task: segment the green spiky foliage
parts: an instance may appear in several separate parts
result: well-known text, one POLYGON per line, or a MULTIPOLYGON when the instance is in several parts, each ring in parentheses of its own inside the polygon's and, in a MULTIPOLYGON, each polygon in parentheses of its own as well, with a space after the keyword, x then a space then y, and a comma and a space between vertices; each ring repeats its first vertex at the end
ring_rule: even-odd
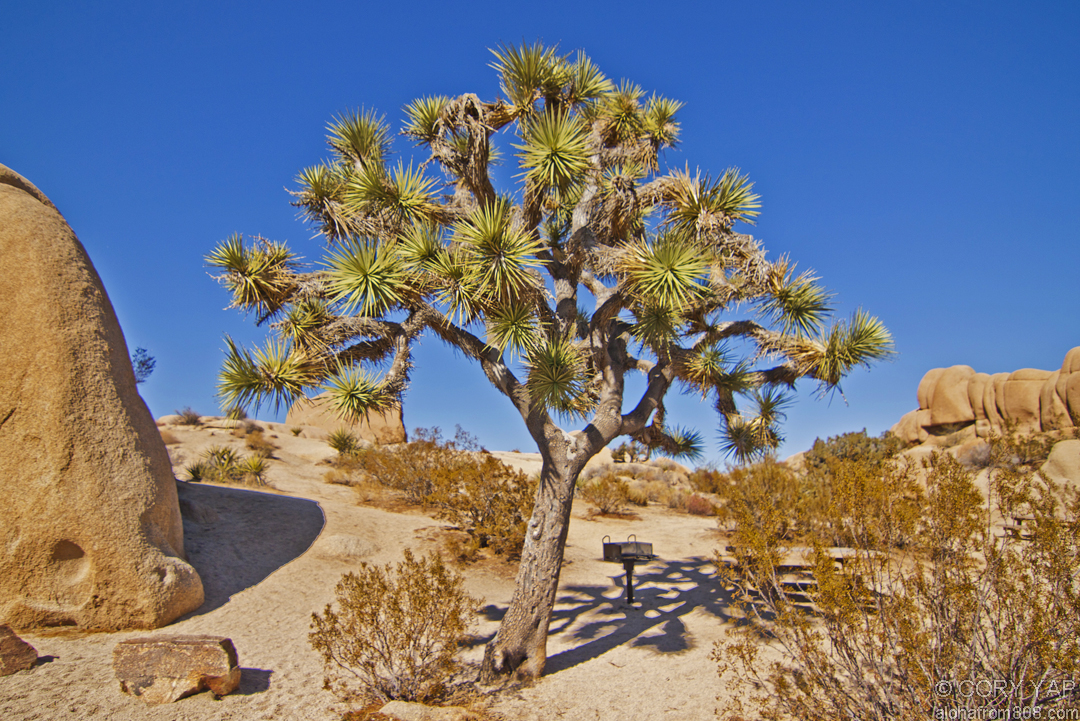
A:
POLYGON ((251 245, 232 235, 208 256, 238 306, 273 322, 280 339, 253 353, 230 345, 219 389, 226 403, 291 402, 309 388, 330 388, 344 413, 360 416, 398 401, 407 383, 411 345, 426 329, 480 362, 528 420, 534 411, 584 417, 597 408, 607 378, 656 369, 642 405, 620 418, 618 431, 631 436, 650 426, 657 447, 678 447, 654 416, 667 389, 678 384, 711 401, 721 415, 721 447, 739 458, 754 457, 778 444, 777 417, 759 412, 771 389, 790 389, 800 377, 817 380, 823 393, 837 387, 852 368, 889 356, 892 338, 880 322, 859 310, 850 320, 830 325, 831 297, 811 271, 799 272, 787 256, 770 261, 756 240, 735 228, 756 219, 762 205, 750 179, 734 168, 715 176, 687 167, 662 170, 662 152, 678 142, 680 102, 655 95, 628 81, 612 84, 589 58, 537 43, 493 49, 502 98, 483 102, 476 95, 422 97, 406 105, 403 133, 432 154, 425 163, 390 162, 392 133, 385 120, 370 109, 343 113, 328 124, 330 160, 301 172, 294 198, 308 221, 334 247, 322 268, 304 269, 282 244, 258 239, 251 245), (497 132, 511 131, 522 189, 512 197, 495 194, 489 175, 497 132), (383 379, 355 371, 361 364, 391 361, 383 379), (735 358, 726 340, 757 351, 735 358), (752 309, 744 320, 730 317, 735 308, 752 309))
MULTIPOLYGON (((669 422, 663 398, 679 386, 711 404, 718 413, 720 449, 744 460, 769 452, 779 444, 786 394, 801 378, 817 383, 824 394, 837 387, 852 369, 889 356, 893 341, 882 323, 861 311, 839 324, 831 321, 831 297, 810 270, 798 272, 787 257, 771 260, 758 242, 739 227, 756 221, 762 206, 749 178, 735 168, 715 176, 689 166, 667 167, 663 153, 680 140, 679 102, 651 94, 629 81, 612 84, 587 56, 536 43, 493 50, 498 89, 488 101, 475 94, 423 97, 405 106, 403 132, 417 157, 392 158, 389 126, 370 110, 336 117, 329 126, 329 159, 300 173, 293 198, 302 215, 330 248, 323 264, 303 267, 280 246, 263 240, 250 247, 234 236, 208 256, 238 306, 270 319, 278 339, 253 352, 229 344, 218 390, 227 406, 293 401, 311 390, 326 389, 341 415, 355 418, 396 405, 407 388, 414 344, 427 333, 465 353, 517 410, 546 460, 539 494, 554 494, 538 514, 567 502, 583 463, 620 435, 660 452, 691 458, 702 452, 705 436, 669 422), (516 187, 495 189, 491 168, 501 145, 517 171, 500 177, 516 187), (626 377, 644 373, 646 389, 638 399, 627 398, 626 377), (564 423, 580 424, 582 431, 564 432, 564 423)), ((554 540, 526 540, 522 568, 528 568, 533 546, 554 540)), ((561 520, 546 519, 539 527, 556 534, 561 520)))

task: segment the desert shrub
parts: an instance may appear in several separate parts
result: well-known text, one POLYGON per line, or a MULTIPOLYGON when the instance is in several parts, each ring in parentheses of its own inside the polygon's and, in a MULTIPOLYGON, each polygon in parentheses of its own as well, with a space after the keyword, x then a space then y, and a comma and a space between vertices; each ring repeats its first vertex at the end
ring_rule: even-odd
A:
POLYGON ((1018 431, 1015 422, 1007 422, 1004 433, 993 436, 989 441, 990 447, 988 465, 996 469, 1009 469, 1017 471, 1034 471, 1046 461, 1053 447, 1060 440, 1055 433, 1026 433, 1018 431))
POLYGON ((327 440, 328 445, 342 456, 346 456, 354 454, 361 449, 358 437, 349 429, 343 427, 336 430, 330 434, 327 440))
POLYGON ((644 486, 649 502, 660 504, 666 506, 673 490, 669 484, 661 481, 647 481, 644 486))
POLYGON ((846 433, 828 438, 825 442, 818 438, 804 457, 807 468, 827 471, 830 465, 838 461, 858 461, 879 464, 893 457, 905 448, 906 444, 888 431, 877 437, 870 437, 864 428, 862 431, 846 433))
POLYGON ((648 505, 650 499, 648 490, 639 486, 632 486, 628 488, 627 499, 630 504, 640 507, 644 507, 648 505))
POLYGON ((798 610, 793 592, 781 582, 776 569, 783 549, 779 522, 755 523, 753 518, 740 518, 737 531, 738 574, 729 573, 728 579, 759 591, 753 602, 740 604, 750 623, 713 649, 722 676, 749 694, 747 704, 733 703, 726 716, 737 719, 752 708, 762 717, 773 719, 904 718, 1005 718, 1023 708, 1027 718, 1049 718, 1049 708, 1074 708, 1080 699, 1075 680, 1080 674, 1080 503, 1077 496, 1039 478, 1031 466, 1017 462, 1025 453, 1007 438, 992 440, 992 457, 1002 460, 991 473, 989 505, 974 483, 975 473, 946 454, 935 454, 923 470, 910 465, 845 460, 833 465, 835 517, 845 517, 856 554, 838 569, 819 538, 815 543, 813 615, 798 610), (1028 540, 997 533, 991 521, 1021 515, 1031 518, 1028 540), (768 665, 760 660, 760 645, 768 637, 781 659, 768 665), (925 473, 925 492, 919 482, 920 469, 925 473))
POLYGON ((302 427, 291 427, 290 430, 291 434, 295 437, 298 437, 302 431, 302 427))
POLYGON ((160 430, 160 435, 164 444, 169 445, 175 444, 180 442, 180 439, 171 432, 167 430, 160 430))
POLYGON ((991 459, 991 447, 989 443, 980 440, 979 442, 958 449, 956 457, 962 464, 969 468, 978 469, 982 469, 989 466, 991 459))
POLYGON ((635 440, 631 440, 622 443, 612 450, 612 458, 617 463, 642 463, 648 461, 650 456, 650 449, 645 445, 635 440))
POLYGON ((236 421, 242 421, 248 418, 248 414, 244 408, 238 406, 234 406, 226 411, 226 419, 236 421))
POLYGON ((278 447, 273 442, 266 438, 264 432, 259 428, 248 433, 245 439, 245 446, 257 456, 264 458, 272 458, 274 452, 278 447))
POLYGON ((677 510, 684 508, 687 496, 686 492, 680 488, 671 488, 671 489, 667 496, 666 503, 669 509, 677 510))
POLYGON ((324 481, 328 483, 340 485, 353 485, 355 479, 348 469, 335 466, 330 469, 323 474, 324 481))
POLYGON ((190 407, 186 407, 182 409, 173 412, 180 417, 177 423, 183 425, 189 425, 196 426, 201 425, 200 414, 195 411, 190 407))
POLYGON ((459 426, 453 440, 444 440, 438 428, 424 429, 419 427, 412 432, 413 440, 405 444, 380 447, 357 455, 359 468, 384 486, 401 491, 411 503, 426 504, 437 488, 436 476, 440 474, 440 469, 456 464, 463 457, 480 450, 475 438, 464 431, 459 426))
POLYGON ((469 535, 469 544, 453 554, 472 558, 480 548, 489 548, 496 553, 517 556, 523 546, 526 523, 532 512, 536 486, 534 481, 482 451, 475 438, 458 427, 453 440, 444 440, 438 428, 413 430, 413 441, 405 444, 363 450, 335 460, 335 467, 340 473, 333 482, 346 482, 361 489, 366 497, 372 495, 365 484, 373 481, 402 493, 408 501, 435 509, 437 516, 451 522, 469 535))
POLYGON ((474 548, 489 548, 496 553, 514 557, 519 556, 524 542, 527 523, 532 514, 537 482, 489 455, 477 454, 460 454, 432 474, 433 491, 425 500, 426 504, 438 508, 438 516, 449 521, 470 535, 474 548))
POLYGON ((699 492, 716 494, 724 492, 729 482, 727 475, 715 469, 709 468, 698 468, 691 472, 688 477, 688 482, 694 490, 699 492))
POLYGON ((740 536, 739 540, 745 542, 749 537, 766 539, 771 543, 794 540, 799 531, 801 510, 799 506, 799 477, 786 466, 770 458, 759 463, 730 469, 726 476, 729 482, 718 484, 721 502, 716 514, 721 525, 734 526, 740 536))
POLYGON ((707 499, 697 494, 693 494, 686 497, 684 510, 692 515, 707 516, 714 514, 714 505, 707 499))
POLYGON ((383 567, 362 563, 359 571, 345 574, 336 586, 336 609, 329 603, 322 614, 313 613, 309 641, 323 659, 326 673, 325 687, 342 700, 388 701, 395 699, 420 702, 436 700, 446 695, 448 682, 457 668, 458 645, 472 624, 472 617, 481 602, 465 593, 461 576, 446 568, 438 555, 417 559, 407 549, 395 572, 390 563, 383 567))
MULTIPOLYGON (((881 513, 899 512, 893 504, 895 493, 906 493, 909 505, 914 500, 909 485, 900 480, 902 467, 887 446, 860 443, 866 433, 840 435, 838 455, 831 452, 837 447, 818 444, 820 464, 809 463, 805 472, 799 473, 772 458, 749 466, 734 467, 716 477, 715 492, 719 500, 716 514, 723 526, 750 524, 760 532, 775 536, 775 541, 811 543, 814 538, 829 546, 847 546, 853 544, 859 534, 873 533, 873 527, 860 522, 858 518, 868 512, 881 513), (900 483, 896 488, 884 488, 882 482, 900 483)), ((898 543, 907 542, 908 536, 898 536, 891 539, 898 543)))
POLYGON ((606 514, 613 514, 623 511, 628 500, 629 490, 627 483, 616 477, 612 471, 584 483, 580 490, 582 497, 596 508, 599 513, 606 514))

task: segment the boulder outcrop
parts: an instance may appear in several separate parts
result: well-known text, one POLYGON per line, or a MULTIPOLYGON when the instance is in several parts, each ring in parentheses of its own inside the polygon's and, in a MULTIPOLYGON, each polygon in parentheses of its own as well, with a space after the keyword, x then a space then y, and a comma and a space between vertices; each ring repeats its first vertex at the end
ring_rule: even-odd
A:
POLYGON ((169 703, 204 690, 210 690, 217 697, 229 694, 239 686, 241 675, 236 650, 231 640, 225 637, 204 635, 168 635, 156 637, 131 639, 119 643, 114 649, 113 666, 122 691, 137 696, 150 705, 169 703))
POLYGON ((983 438, 1002 433, 1007 425, 1012 425, 1021 433, 1045 432, 1072 428, 1080 417, 1080 346, 1067 353, 1060 369, 1055 371, 1028 369, 991 375, 977 372, 968 366, 932 369, 921 380, 917 393, 919 408, 904 415, 890 431, 908 443, 953 443, 969 438, 983 438))
POLYGON ((38 655, 34 648, 20 638, 7 625, 0 625, 0 676, 4 676, 33 667, 37 661, 38 655))
POLYGON ((0 438, 0 622, 20 628, 61 624, 101 629, 156 628, 201 605, 204 591, 196 571, 184 561, 183 529, 169 457, 149 411, 139 395, 128 352, 117 318, 100 280, 82 245, 53 204, 27 180, 0 164, 0 256, 4 262, 0 288, 0 438))
POLYGON ((286 424, 291 427, 303 426, 316 427, 331 433, 342 428, 349 429, 360 438, 378 445, 402 443, 407 441, 401 406, 381 413, 371 413, 365 418, 357 422, 345 420, 338 416, 328 403, 327 393, 324 393, 312 399, 301 398, 292 405, 287 413, 286 424))

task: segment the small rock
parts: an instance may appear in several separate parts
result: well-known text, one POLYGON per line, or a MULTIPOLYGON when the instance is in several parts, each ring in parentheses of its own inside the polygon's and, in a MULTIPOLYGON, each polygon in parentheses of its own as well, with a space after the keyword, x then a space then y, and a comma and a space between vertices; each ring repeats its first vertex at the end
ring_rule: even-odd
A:
POLYGON ((114 649, 113 667, 123 692, 139 696, 148 704, 169 703, 207 689, 217 696, 227 695, 238 687, 241 676, 236 650, 231 640, 225 637, 205 635, 165 635, 121 641, 114 649))
POLYGON ((319 541, 315 547, 320 556, 335 558, 360 558, 370 556, 379 549, 371 542, 358 537, 345 535, 331 535, 319 541))
POLYGON ((380 713, 398 721, 473 721, 481 717, 462 707, 431 707, 423 704, 400 701, 392 701, 381 708, 380 713))
POLYGON ((9 626, 0 625, 0 676, 6 676, 21 670, 29 669, 36 663, 38 655, 35 649, 16 635, 9 626))

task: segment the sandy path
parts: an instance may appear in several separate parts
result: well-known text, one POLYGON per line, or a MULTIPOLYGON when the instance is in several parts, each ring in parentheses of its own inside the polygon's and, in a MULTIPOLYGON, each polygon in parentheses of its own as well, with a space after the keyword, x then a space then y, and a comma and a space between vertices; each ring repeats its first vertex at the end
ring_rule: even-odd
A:
MULTIPOLYGON (((311 463, 310 444, 290 450, 289 434, 282 434, 279 461, 273 464, 269 479, 278 492, 268 493, 203 484, 182 484, 181 497, 189 505, 185 528, 188 556, 203 578, 208 600, 197 612, 155 632, 56 635, 22 634, 47 659, 31 670, 0 679, 0 719, 15 721, 77 719, 206 721, 248 719, 336 719, 341 710, 322 688, 322 666, 306 640, 311 614, 331 600, 338 577, 364 560, 379 563, 398 560, 405 546, 421 552, 433 547, 439 522, 417 514, 398 514, 356 505, 352 490, 321 481, 324 468, 311 463), (244 678, 239 691, 216 702, 206 693, 163 707, 148 707, 139 699, 121 694, 111 668, 112 649, 119 640, 153 634, 202 633, 230 636, 237 647, 244 678)), ((719 542, 713 521, 652 507, 641 509, 639 520, 586 519, 586 505, 575 506, 549 647, 546 676, 531 687, 506 691, 493 698, 493 710, 509 721, 551 719, 712 719, 720 684, 708 656, 713 641, 725 632, 724 600, 710 574, 709 558, 719 542), (654 544, 662 559, 637 570, 635 595, 640 602, 633 610, 622 604, 622 567, 599 561, 603 535, 621 540, 631 533, 654 544)), ((477 631, 484 639, 492 635, 513 591, 512 570, 504 564, 491 563, 466 570, 467 589, 488 602, 477 631)), ((205 440, 192 430, 184 442, 189 459, 205 440)), ((482 657, 482 644, 466 651, 465 660, 475 663, 482 657)))

